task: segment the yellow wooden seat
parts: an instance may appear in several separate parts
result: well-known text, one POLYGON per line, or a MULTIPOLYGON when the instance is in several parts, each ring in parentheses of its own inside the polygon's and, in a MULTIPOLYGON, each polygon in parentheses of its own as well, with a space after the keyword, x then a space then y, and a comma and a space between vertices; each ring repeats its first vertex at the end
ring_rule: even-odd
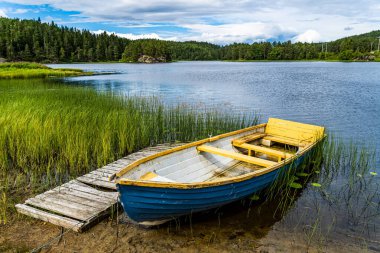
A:
POLYGON ((302 141, 296 139, 283 137, 277 136, 267 135, 262 139, 276 142, 293 146, 298 147, 303 147, 310 143, 312 143, 304 140, 302 141))
POLYGON ((238 144, 238 145, 241 144, 253 141, 257 139, 259 139, 265 136, 267 134, 263 133, 256 133, 249 135, 236 139, 235 139, 231 142, 238 144))
POLYGON ((251 152, 253 151, 263 153, 272 156, 278 157, 278 161, 281 161, 281 159, 286 159, 292 157, 293 155, 289 153, 280 151, 265 147, 250 144, 242 143, 244 144, 239 144, 233 143, 234 146, 248 150, 248 156, 251 156, 251 152))
POLYGON ((305 146, 318 140, 324 137, 324 127, 290 121, 279 119, 274 118, 270 118, 266 126, 265 131, 266 135, 263 139, 277 142, 294 146, 305 146))
POLYGON ((149 181, 164 182, 176 182, 170 179, 159 175, 153 172, 147 172, 147 173, 141 176, 140 179, 141 180, 149 181))
POLYGON ((257 165, 264 167, 268 167, 278 164, 275 162, 271 161, 254 157, 253 157, 239 153, 218 148, 206 145, 202 145, 197 147, 197 150, 200 151, 206 152, 218 155, 231 158, 237 160, 257 165))

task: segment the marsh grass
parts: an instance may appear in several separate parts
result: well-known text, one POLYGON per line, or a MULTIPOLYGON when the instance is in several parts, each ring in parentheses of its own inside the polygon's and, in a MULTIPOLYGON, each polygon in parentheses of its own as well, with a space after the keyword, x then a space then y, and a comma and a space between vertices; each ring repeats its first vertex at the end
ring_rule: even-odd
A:
POLYGON ((378 234, 377 230, 380 223, 380 183, 376 171, 376 167, 379 163, 376 157, 376 148, 369 145, 360 145, 354 141, 347 141, 330 135, 323 142, 319 143, 311 153, 300 166, 291 165, 286 171, 278 175, 277 180, 267 189, 263 193, 265 202, 276 202, 274 216, 287 217, 288 230, 303 231, 306 245, 322 249, 327 246, 327 242, 334 237, 339 237, 338 233, 361 239, 360 243, 364 245, 373 242, 378 234), (302 189, 296 189, 292 186, 291 182, 296 182, 302 185, 302 189), (307 199, 297 200, 304 194, 308 195, 307 199))
POLYGON ((14 80, 10 81, 0 81, 0 194, 2 203, 1 218, 5 222, 7 204, 17 196, 24 197, 32 192, 38 192, 69 180, 106 164, 142 148, 160 143, 174 142, 178 141, 187 142, 238 129, 257 123, 257 118, 229 115, 227 113, 183 105, 173 106, 166 106, 157 98, 125 97, 109 93, 99 93, 90 89, 63 85, 52 81, 32 80, 14 80))
POLYGON ((17 62, 13 63, 0 63, 0 79, 18 79, 35 78, 58 77, 76 76, 83 75, 88 75, 92 74, 92 73, 77 69, 53 69, 46 66, 38 63, 22 62, 17 62))

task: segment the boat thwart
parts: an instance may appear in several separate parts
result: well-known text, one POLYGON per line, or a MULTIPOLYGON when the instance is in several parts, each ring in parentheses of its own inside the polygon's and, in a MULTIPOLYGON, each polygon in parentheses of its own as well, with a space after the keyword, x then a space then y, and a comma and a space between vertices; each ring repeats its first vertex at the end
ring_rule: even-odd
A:
POLYGON ((278 119, 270 118, 267 123, 254 126, 190 143, 152 155, 136 161, 130 164, 116 173, 116 183, 120 201, 130 219, 138 223, 149 225, 158 224, 180 216, 213 208, 247 197, 269 186, 278 176, 280 172, 288 169, 291 164, 298 166, 309 152, 324 136, 324 127, 278 119))

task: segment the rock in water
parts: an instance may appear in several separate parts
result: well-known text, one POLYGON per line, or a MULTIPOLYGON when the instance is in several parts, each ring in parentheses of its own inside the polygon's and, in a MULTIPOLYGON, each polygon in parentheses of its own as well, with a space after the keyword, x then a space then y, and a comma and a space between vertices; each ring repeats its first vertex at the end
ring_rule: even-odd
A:
POLYGON ((139 57, 138 60, 139 63, 157 63, 166 62, 166 58, 163 56, 157 57, 157 58, 147 55, 143 55, 139 57))

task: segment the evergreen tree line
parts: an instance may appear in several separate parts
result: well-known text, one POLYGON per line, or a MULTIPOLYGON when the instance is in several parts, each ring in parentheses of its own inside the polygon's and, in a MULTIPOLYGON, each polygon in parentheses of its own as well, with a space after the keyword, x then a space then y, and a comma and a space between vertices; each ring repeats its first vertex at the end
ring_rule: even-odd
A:
POLYGON ((374 55, 379 56, 377 51, 379 42, 380 30, 364 34, 349 37, 326 43, 276 42, 236 43, 224 46, 215 45, 210 43, 193 41, 183 42, 165 41, 152 39, 134 40, 134 41, 105 33, 95 34, 87 30, 81 30, 73 28, 57 26, 54 22, 50 23, 43 23, 39 20, 24 20, 4 18, 0 18, 0 57, 12 61, 61 62, 77 62, 112 61, 135 62, 143 55, 147 55, 157 58, 164 58, 168 61, 175 60, 312 60, 322 59, 341 60, 368 59, 368 56, 374 57, 372 51, 375 51, 374 55))
POLYGON ((0 56, 10 61, 17 61, 21 60, 25 61, 48 62, 75 62, 98 61, 118 61, 128 42, 128 40, 104 33, 100 34, 94 34, 86 30, 80 30, 73 28, 57 26, 54 22, 50 23, 43 23, 39 20, 22 20, 16 19, 0 18, 0 56))

